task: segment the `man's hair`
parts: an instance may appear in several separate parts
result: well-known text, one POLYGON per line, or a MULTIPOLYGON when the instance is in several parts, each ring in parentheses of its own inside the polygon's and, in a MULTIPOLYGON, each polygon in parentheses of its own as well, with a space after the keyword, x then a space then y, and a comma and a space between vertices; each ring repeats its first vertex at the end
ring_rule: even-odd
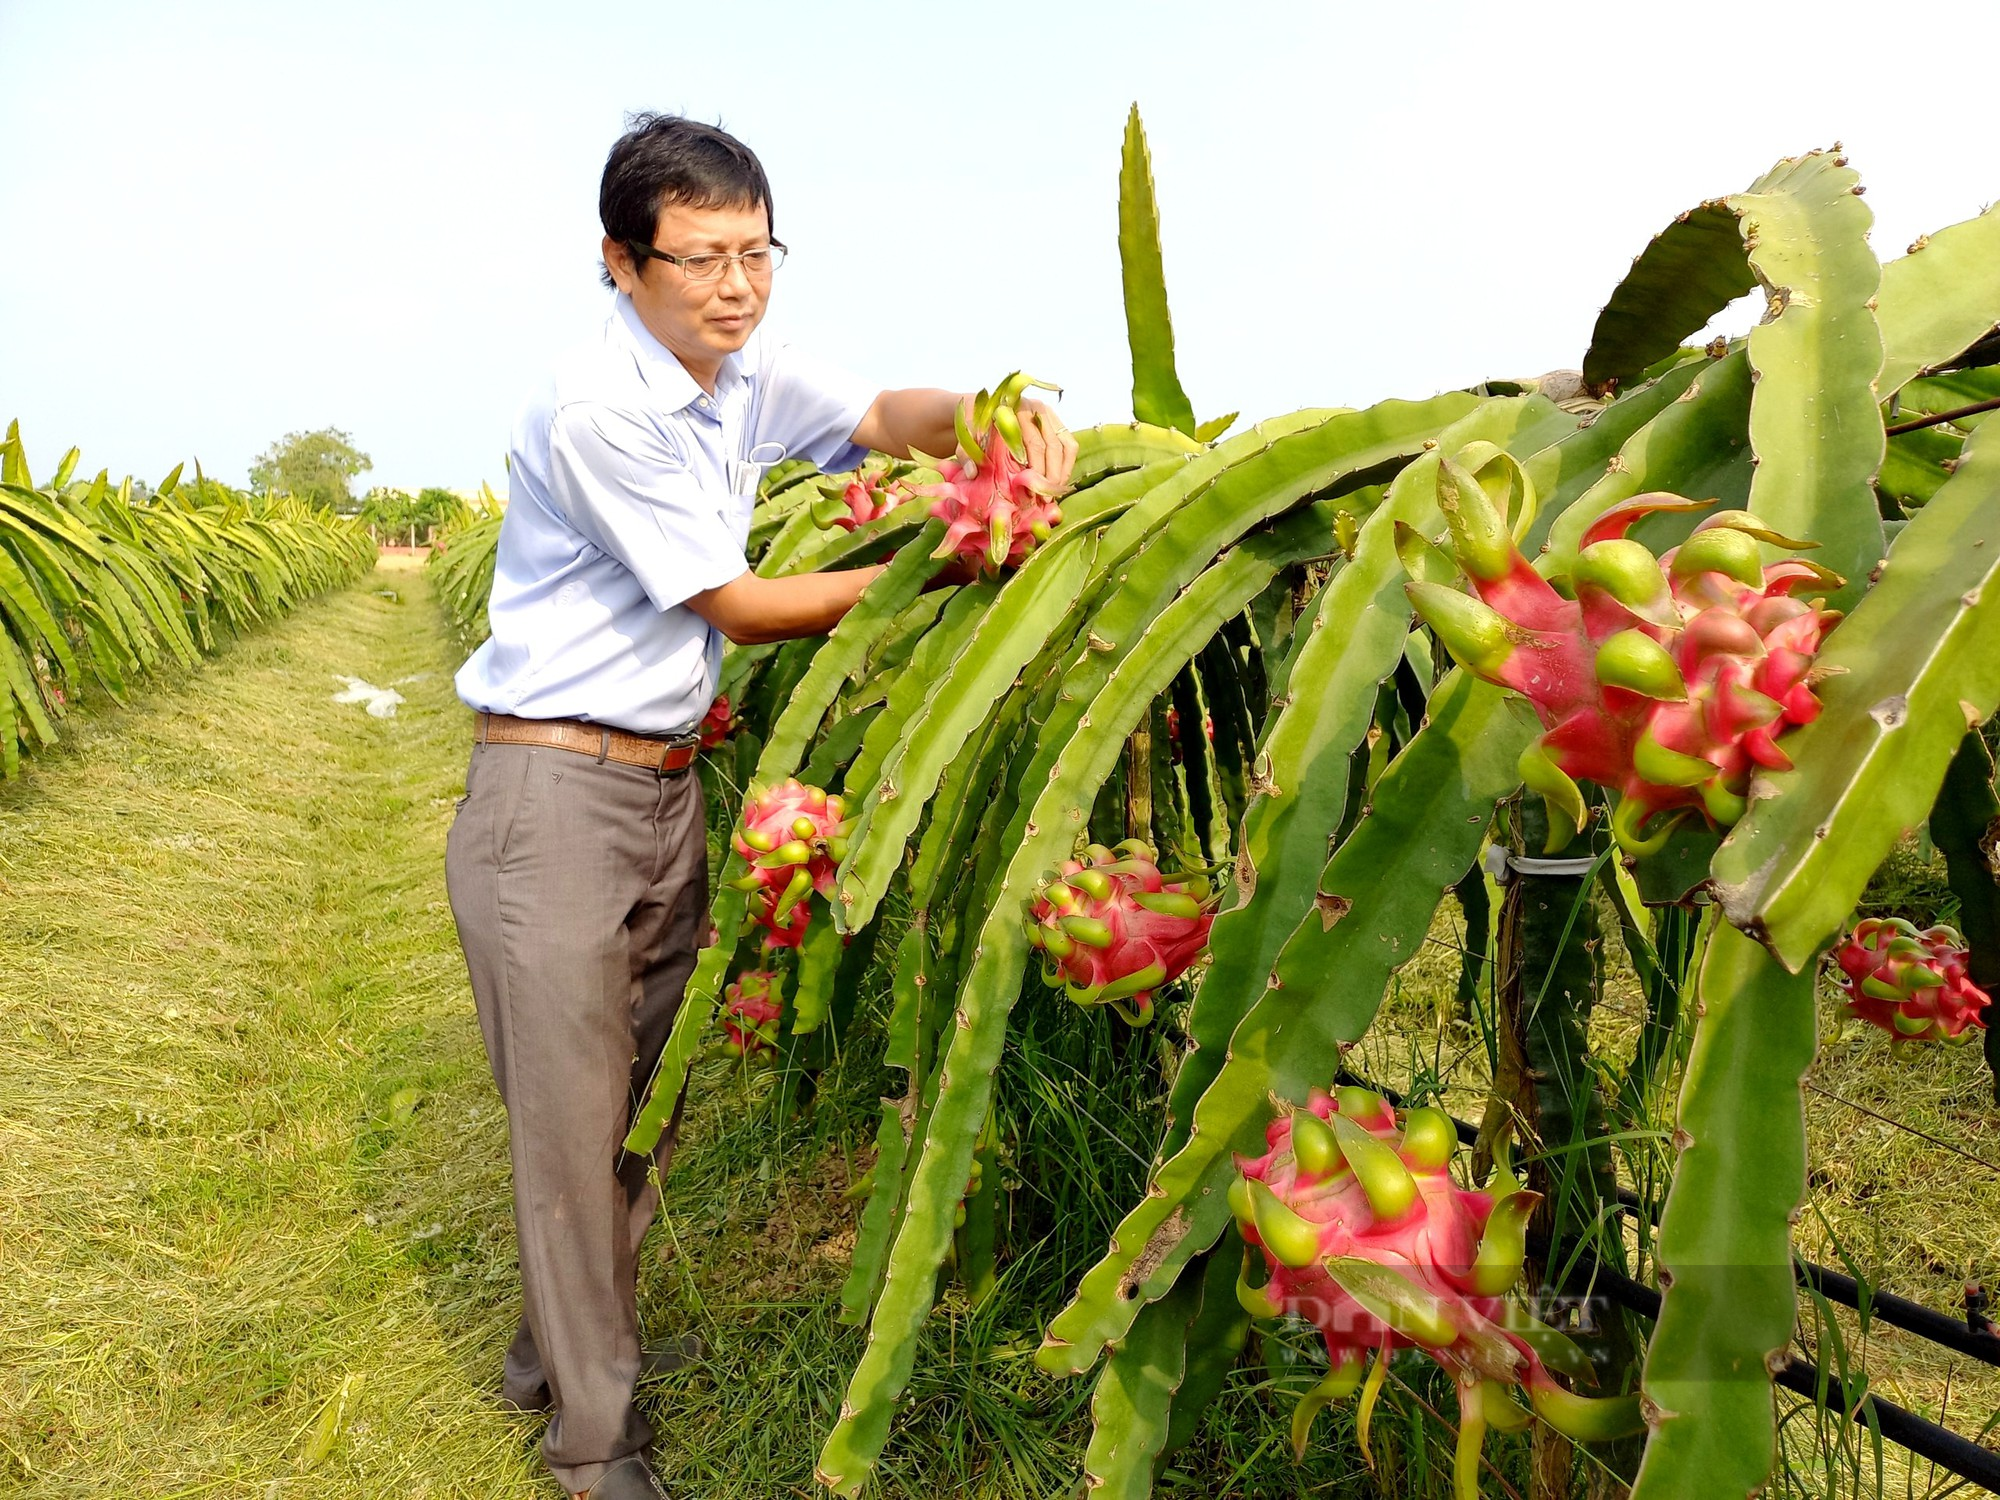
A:
MULTIPOLYGON (((680 116, 645 112, 629 117, 627 131, 610 150, 600 184, 600 218, 606 236, 632 246, 651 247, 661 209, 674 203, 703 208, 763 206, 774 234, 774 216, 770 186, 755 152, 722 129, 680 116)), ((614 285, 607 267, 601 272, 604 285, 614 285)), ((642 272, 644 258, 634 254, 642 272)))

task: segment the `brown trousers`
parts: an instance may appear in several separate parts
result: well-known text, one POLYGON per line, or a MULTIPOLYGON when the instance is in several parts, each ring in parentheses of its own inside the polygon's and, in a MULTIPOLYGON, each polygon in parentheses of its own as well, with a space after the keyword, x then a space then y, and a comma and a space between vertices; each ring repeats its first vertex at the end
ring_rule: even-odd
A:
POLYGON ((667 776, 552 747, 475 745, 462 801, 446 844, 447 885, 493 1075, 507 1110, 524 1316, 505 1363, 504 1392, 525 1404, 545 1381, 554 1407, 542 1444, 543 1457, 566 1491, 586 1491, 612 1461, 649 1446, 654 1434, 632 1404, 641 1353, 635 1290, 638 1252, 659 1200, 650 1167, 665 1172, 680 1121, 679 1110, 651 1159, 622 1152, 622 1143, 670 1030, 706 928, 707 878, 701 786, 693 771, 667 776))

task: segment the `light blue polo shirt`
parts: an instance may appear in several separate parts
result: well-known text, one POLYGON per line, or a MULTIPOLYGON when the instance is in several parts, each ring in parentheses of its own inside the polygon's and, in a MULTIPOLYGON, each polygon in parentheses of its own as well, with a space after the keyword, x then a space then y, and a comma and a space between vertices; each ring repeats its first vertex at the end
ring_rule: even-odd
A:
POLYGON ((561 357, 551 380, 517 416, 510 445, 509 506, 501 528, 489 614, 492 633, 454 679, 460 698, 473 709, 543 719, 582 719, 652 736, 686 731, 699 722, 713 699, 723 639, 683 601, 740 576, 756 487, 764 469, 781 458, 807 458, 829 472, 852 467, 865 455, 849 441, 879 391, 757 330, 743 350, 724 359, 711 397, 648 330, 622 292, 599 337, 561 357))

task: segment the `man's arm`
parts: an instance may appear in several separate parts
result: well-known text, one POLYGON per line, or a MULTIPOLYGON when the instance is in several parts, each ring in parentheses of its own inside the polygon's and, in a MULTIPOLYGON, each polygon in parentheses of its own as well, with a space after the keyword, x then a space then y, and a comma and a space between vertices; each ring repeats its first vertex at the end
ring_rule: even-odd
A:
POLYGON ((852 443, 899 458, 911 458, 913 451, 939 458, 951 455, 957 445, 953 413, 965 396, 941 389, 915 388, 880 392, 852 434, 852 443))
MULTIPOLYGON (((738 646, 817 636, 831 630, 883 568, 877 566, 830 573, 804 573, 768 580, 748 570, 724 585, 689 596, 685 604, 738 646)), ((954 410, 975 398, 939 389, 915 388, 881 392, 854 430, 851 442, 904 459, 914 451, 941 458, 957 450, 954 410)), ((1058 491, 1067 488, 1076 454, 1075 440, 1048 406, 1031 400, 1020 403, 1028 466, 1052 481, 1058 491)))
POLYGON ((870 582, 885 570, 878 565, 837 572, 795 574, 770 580, 748 570, 724 585, 688 596, 686 605, 736 645, 751 645, 825 634, 847 613, 870 582))

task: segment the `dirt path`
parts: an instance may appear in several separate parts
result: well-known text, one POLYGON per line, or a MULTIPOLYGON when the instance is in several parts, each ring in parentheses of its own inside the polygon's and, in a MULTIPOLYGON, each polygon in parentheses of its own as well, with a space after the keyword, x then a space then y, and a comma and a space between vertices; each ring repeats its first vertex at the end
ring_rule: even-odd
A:
POLYGON ((537 1423, 500 1416, 483 1398, 511 1329, 517 1294, 505 1183, 505 1122, 487 1074, 442 887, 442 843, 462 774, 467 719, 448 683, 457 658, 420 572, 392 567, 245 640, 196 675, 84 723, 72 746, 0 790, 0 1349, 0 1493, 42 1496, 540 1496, 557 1494, 533 1455, 537 1423), (333 700, 340 674, 396 687, 405 700, 390 719, 333 700))

